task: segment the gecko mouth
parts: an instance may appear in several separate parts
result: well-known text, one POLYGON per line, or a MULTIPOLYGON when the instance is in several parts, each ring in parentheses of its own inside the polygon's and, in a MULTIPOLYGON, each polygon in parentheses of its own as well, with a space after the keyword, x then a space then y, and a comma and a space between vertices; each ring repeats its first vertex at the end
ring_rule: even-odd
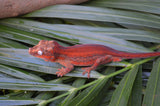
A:
POLYGON ((28 52, 30 53, 28 54, 34 55, 33 50, 32 52, 32 48, 29 48, 28 52))

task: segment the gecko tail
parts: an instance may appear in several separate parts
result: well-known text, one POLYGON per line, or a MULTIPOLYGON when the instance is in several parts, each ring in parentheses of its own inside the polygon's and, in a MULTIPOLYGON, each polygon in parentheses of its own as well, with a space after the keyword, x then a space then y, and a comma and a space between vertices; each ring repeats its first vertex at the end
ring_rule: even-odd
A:
POLYGON ((123 58, 129 59, 136 58, 145 58, 149 57, 160 56, 160 52, 144 53, 131 53, 121 52, 117 55, 119 55, 123 58))

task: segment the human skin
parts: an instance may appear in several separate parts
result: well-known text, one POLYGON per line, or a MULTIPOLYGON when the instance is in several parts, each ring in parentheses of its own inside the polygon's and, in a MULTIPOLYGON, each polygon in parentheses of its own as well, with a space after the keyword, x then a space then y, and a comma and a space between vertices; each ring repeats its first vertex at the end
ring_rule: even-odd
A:
POLYGON ((49 6, 59 4, 77 4, 88 1, 89 0, 0 0, 0 18, 14 17, 16 16, 25 14, 39 9, 49 6))

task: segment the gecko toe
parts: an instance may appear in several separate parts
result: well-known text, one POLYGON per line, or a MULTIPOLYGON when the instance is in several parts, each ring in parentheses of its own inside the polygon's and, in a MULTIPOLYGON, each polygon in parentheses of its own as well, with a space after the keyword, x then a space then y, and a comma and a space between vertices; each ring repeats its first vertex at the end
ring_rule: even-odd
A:
POLYGON ((90 73, 91 69, 87 68, 89 69, 87 69, 81 74, 84 75, 87 73, 89 74, 87 75, 89 79, 90 77, 90 73))

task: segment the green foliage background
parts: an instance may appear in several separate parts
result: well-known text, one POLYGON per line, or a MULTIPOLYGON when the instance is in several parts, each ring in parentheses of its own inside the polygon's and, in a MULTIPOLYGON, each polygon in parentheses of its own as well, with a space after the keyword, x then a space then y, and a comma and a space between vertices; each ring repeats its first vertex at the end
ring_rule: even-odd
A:
POLYGON ((152 52, 160 47, 160 0, 135 0, 137 1, 129 0, 92 0, 89 2, 78 5, 61 5, 51 6, 31 13, 20 17, 4 19, 0 20, 0 95, 0 105, 33 105, 66 106, 107 106, 105 105, 114 106, 158 106, 160 103, 159 99, 160 97, 160 58, 152 57, 153 58, 139 59, 125 60, 121 62, 107 64, 98 68, 99 71, 92 71, 90 80, 87 75, 83 76, 80 67, 76 67, 75 70, 63 77, 57 78, 55 72, 62 66, 56 63, 47 62, 29 55, 28 52, 28 48, 36 44, 41 40, 55 40, 64 46, 68 46, 76 44, 83 44, 96 43, 106 45, 118 50, 129 52, 152 52))

